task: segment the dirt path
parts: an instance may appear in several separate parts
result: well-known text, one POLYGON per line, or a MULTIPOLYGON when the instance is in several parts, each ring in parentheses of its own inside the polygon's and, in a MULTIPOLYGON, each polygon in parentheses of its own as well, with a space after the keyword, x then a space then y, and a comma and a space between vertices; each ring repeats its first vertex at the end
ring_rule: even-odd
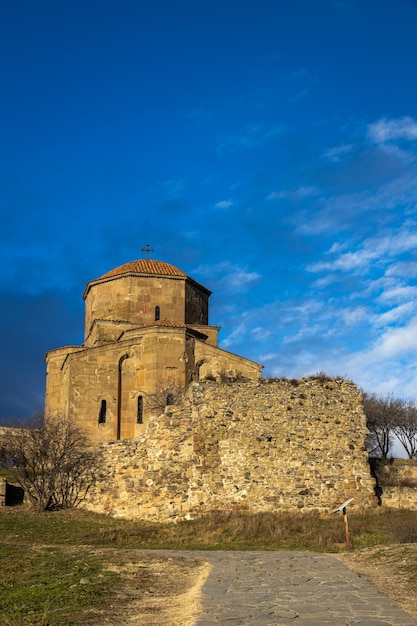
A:
POLYGON ((97 550, 108 563, 107 569, 121 574, 125 582, 99 609, 92 610, 83 616, 83 624, 94 626, 108 625, 121 626, 162 626, 166 624, 173 626, 194 626, 201 609, 200 601, 202 588, 211 570, 210 564, 205 560, 179 556, 155 557, 139 550, 97 550))

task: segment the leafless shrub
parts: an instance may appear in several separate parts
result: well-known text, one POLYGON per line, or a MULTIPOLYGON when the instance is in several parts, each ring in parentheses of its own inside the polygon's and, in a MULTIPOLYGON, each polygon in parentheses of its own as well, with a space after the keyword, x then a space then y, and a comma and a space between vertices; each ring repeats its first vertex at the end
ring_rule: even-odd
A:
POLYGON ((328 382, 334 380, 334 377, 328 375, 323 371, 321 371, 308 377, 310 378, 310 379, 319 381, 320 382, 325 383, 323 382, 328 382))
POLYGON ((223 370, 221 372, 220 370, 219 376, 220 382, 224 384, 230 382, 230 377, 228 373, 223 370))
POLYGON ((6 429, 2 439, 8 461, 8 471, 19 485, 23 488, 31 505, 38 510, 47 510, 77 506, 84 498, 95 480, 100 460, 100 453, 89 448, 85 434, 67 417, 56 417, 45 420, 39 415, 34 417, 29 425, 6 429))
POLYGON ((246 377, 239 371, 234 372, 230 371, 225 372, 227 371, 222 370, 219 375, 220 382, 224 384, 228 384, 236 382, 243 382, 248 380, 248 378, 246 377))
POLYGON ((162 413, 168 405, 176 404, 184 389, 178 382, 170 380, 163 380, 159 386, 156 392, 147 396, 145 402, 147 410, 158 413, 162 413))

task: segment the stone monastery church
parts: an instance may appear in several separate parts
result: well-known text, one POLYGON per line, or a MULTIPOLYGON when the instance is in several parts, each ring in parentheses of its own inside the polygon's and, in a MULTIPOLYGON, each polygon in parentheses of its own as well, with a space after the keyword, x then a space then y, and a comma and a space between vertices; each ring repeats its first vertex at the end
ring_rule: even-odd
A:
POLYGON ((206 377, 235 377, 239 375, 251 379, 260 379, 262 368, 259 364, 218 348, 218 326, 209 326, 209 299, 211 292, 178 268, 165 262, 147 258, 126 263, 87 283, 83 296, 85 303, 85 338, 82 346, 69 346, 49 351, 46 356, 47 367, 45 416, 67 415, 83 428, 92 442, 103 442, 134 439, 144 432, 151 397, 166 389, 168 405, 170 388, 183 388, 192 380, 197 381, 206 377))
POLYGON ((45 416, 55 418, 66 415, 85 431, 90 441, 101 448, 101 476, 88 493, 83 506, 101 513, 156 521, 190 519, 214 510, 240 511, 319 510, 327 513, 351 496, 361 508, 375 505, 374 482, 370 475, 367 454, 364 445, 367 431, 361 393, 351 381, 320 376, 297 379, 262 379, 262 365, 220 349, 218 345, 218 327, 209 325, 209 290, 178 268, 165 262, 147 258, 126 263, 89 282, 85 289, 85 338, 82 346, 69 346, 49 351, 46 356, 47 368, 45 416), (163 402, 156 406, 153 399, 162 393, 163 402))

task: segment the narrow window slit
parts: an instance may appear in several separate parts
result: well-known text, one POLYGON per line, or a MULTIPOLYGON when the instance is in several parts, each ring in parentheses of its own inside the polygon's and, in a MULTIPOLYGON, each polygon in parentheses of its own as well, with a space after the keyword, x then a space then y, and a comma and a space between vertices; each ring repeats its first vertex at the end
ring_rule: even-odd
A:
POLYGON ((142 424, 143 422, 143 396, 139 395, 137 399, 137 422, 138 424, 142 424))
POLYGON ((106 400, 102 400, 101 403, 99 415, 99 421, 98 419, 99 424, 102 424, 106 423, 106 415, 107 405, 106 400))

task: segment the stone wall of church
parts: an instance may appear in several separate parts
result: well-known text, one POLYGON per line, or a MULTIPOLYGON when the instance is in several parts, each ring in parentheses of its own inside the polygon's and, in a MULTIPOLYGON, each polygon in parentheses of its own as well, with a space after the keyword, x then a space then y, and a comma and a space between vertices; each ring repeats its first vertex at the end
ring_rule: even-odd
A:
POLYGON ((182 325, 185 321, 185 279, 181 278, 150 276, 136 276, 126 275, 92 284, 85 297, 85 338, 87 342, 94 320, 108 320, 127 321, 133 324, 146 324, 155 321, 155 308, 159 306, 159 319, 169 319, 182 325))
POLYGON ((112 441, 119 439, 134 439, 144 432, 148 417, 148 400, 164 386, 169 383, 183 387, 199 374, 201 379, 208 375, 232 377, 243 375, 248 378, 260 378, 262 369, 259 364, 229 353, 200 340, 198 332, 182 327, 161 326, 127 330, 117 342, 101 342, 93 347, 64 348, 49 352, 47 358, 47 374, 45 414, 52 417, 67 415, 84 430, 91 442, 112 441), (138 401, 143 401, 143 419, 138 420, 138 401), (105 419, 100 419, 103 403, 105 404, 105 419))
MULTIPOLYGON (((101 345, 89 349, 81 348, 67 356, 64 349, 49 353, 48 364, 46 406, 46 414, 52 416, 67 415, 83 429, 91 442, 112 441, 119 439, 132 439, 143 433, 144 425, 138 423, 138 396, 145 397, 156 392, 161 381, 170 381, 183 386, 189 382, 194 365, 193 340, 189 339, 185 329, 151 327, 140 331, 123 341, 101 345), (103 401, 106 407, 105 419, 100 424, 99 417, 103 401)), ((145 423, 147 418, 145 405, 144 416, 145 423)))
POLYGON ((195 282, 188 279, 185 286, 185 324, 197 324, 208 325, 209 321, 208 312, 208 300, 209 296, 208 292, 195 282))
POLYGON ((199 380, 203 381, 206 379, 226 379, 247 378, 257 380, 261 378, 262 372, 262 366, 255 362, 210 345, 204 342, 196 342, 195 349, 195 362, 199 364, 198 374, 199 380))
POLYGON ((125 517, 159 521, 195 518, 211 510, 276 511, 331 511, 349 497, 354 497, 354 506, 363 508, 375 505, 374 482, 370 475, 364 443, 367 432, 360 391, 349 381, 313 377, 299 380, 250 381, 221 384, 213 381, 190 384, 180 405, 167 407, 164 414, 149 419, 145 434, 138 440, 103 445, 102 478, 90 493, 85 505, 89 509, 125 517))

